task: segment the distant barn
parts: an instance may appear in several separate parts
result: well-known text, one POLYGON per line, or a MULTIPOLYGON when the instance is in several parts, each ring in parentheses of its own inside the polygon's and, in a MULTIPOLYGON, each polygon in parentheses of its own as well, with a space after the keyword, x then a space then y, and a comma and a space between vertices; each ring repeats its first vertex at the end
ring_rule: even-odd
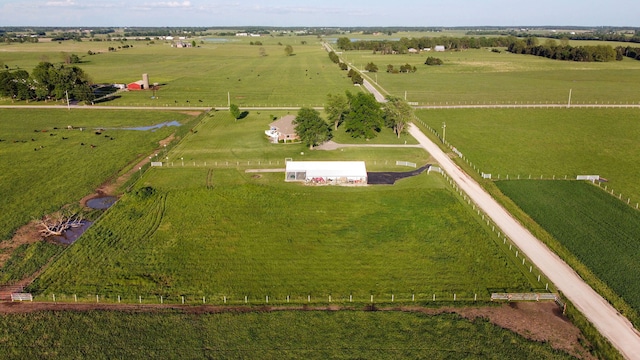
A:
POLYGON ((145 90, 150 89, 149 83, 149 79, 148 74, 142 74, 142 80, 140 80, 127 84, 127 89, 130 90, 145 90))

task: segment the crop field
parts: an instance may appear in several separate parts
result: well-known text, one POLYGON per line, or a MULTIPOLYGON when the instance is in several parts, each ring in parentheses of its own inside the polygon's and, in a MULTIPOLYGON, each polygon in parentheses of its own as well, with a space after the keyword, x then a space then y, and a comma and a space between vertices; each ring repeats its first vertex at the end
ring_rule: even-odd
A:
POLYGON ((540 224, 573 253, 599 277, 638 312, 640 312, 640 285, 636 280, 638 274, 632 271, 640 260, 640 255, 636 250, 638 246, 637 242, 640 237, 640 213, 605 192, 586 182, 566 181, 500 181, 496 183, 502 192, 508 196, 536 221, 540 224))
POLYGON ((153 313, 126 313, 107 311, 93 311, 88 313, 70 312, 45 312, 30 314, 8 315, 0 317, 1 340, 0 355, 3 359, 45 358, 139 358, 143 353, 145 358, 242 358, 258 356, 263 359, 304 359, 401 358, 426 359, 467 358, 570 359, 570 355, 553 349, 547 344, 531 341, 483 320, 470 321, 451 314, 431 316, 394 312, 312 312, 233 313, 196 315, 169 311, 153 313))
POLYGON ((640 89, 640 62, 626 58, 622 61, 603 63, 585 63, 557 61, 528 55, 517 55, 506 52, 494 53, 487 49, 479 49, 456 52, 423 52, 419 54, 395 55, 386 55, 374 54, 370 51, 347 51, 341 56, 359 69, 363 69, 366 64, 372 62, 379 67, 378 73, 365 73, 372 82, 377 82, 386 90, 398 96, 404 96, 406 91, 406 100, 424 105, 505 104, 543 104, 547 103, 564 104, 568 102, 570 88, 572 92, 572 104, 593 103, 604 104, 639 103, 638 93, 640 89), (405 74, 392 74, 385 71, 388 64, 394 65, 396 69, 407 63, 416 67, 418 72, 405 74), (428 66, 424 64, 428 56, 440 58, 445 63, 441 66, 428 66))
POLYGON ((107 179, 114 176, 129 163, 141 155, 145 156, 158 147, 158 141, 170 135, 175 130, 165 127, 154 132, 148 131, 119 130, 115 128, 153 125, 174 120, 185 122, 192 117, 184 114, 168 112, 146 111, 77 111, 42 109, 2 109, 0 115, 0 155, 3 159, 0 174, 0 196, 3 200, 0 215, 0 239, 5 240, 20 226, 34 219, 58 210, 64 205, 78 201, 107 179), (97 128, 106 129, 99 135, 95 134, 97 128), (72 131, 66 128, 73 125, 72 131))
POLYGON ((422 110, 417 113, 422 120, 441 134, 443 121, 446 123, 446 140, 454 146, 478 168, 480 172, 489 173, 495 178, 499 175, 504 179, 508 174, 512 180, 519 175, 523 178, 533 177, 560 178, 591 174, 600 176, 610 181, 602 185, 615 190, 616 194, 622 193, 625 201, 630 198, 634 205, 640 201, 640 165, 640 112, 632 109, 457 109, 453 110, 422 110))
POLYGON ((6 45, 0 45, 0 60, 14 69, 18 66, 30 72, 44 58, 53 63, 61 61, 60 52, 73 53, 81 56, 82 62, 77 65, 90 75, 95 83, 130 83, 141 79, 143 73, 149 74, 150 82, 159 84, 160 88, 156 93, 145 91, 120 93, 116 100, 99 103, 106 105, 163 106, 192 106, 225 107, 229 100, 240 106, 322 106, 328 93, 343 93, 347 90, 356 91, 344 72, 330 61, 326 52, 315 37, 253 38, 264 45, 250 45, 249 39, 213 42, 198 38, 198 48, 172 48, 171 43, 158 40, 154 43, 141 41, 117 42, 47 43, 6 45), (113 53, 106 50, 110 47, 119 47, 129 43, 133 48, 119 49, 113 53), (284 45, 291 45, 294 51, 293 56, 285 56, 284 45), (90 50, 96 55, 86 55, 90 50))
MULTIPOLYGON (((171 159, 195 160, 196 166, 174 165, 168 168, 153 168, 144 175, 136 192, 122 199, 71 248, 66 251, 32 286, 33 291, 43 294, 99 294, 113 298, 118 294, 134 298, 139 295, 162 295, 176 299, 182 294, 195 299, 204 296, 220 299, 224 296, 238 301, 246 295, 255 300, 267 296, 281 300, 289 295, 301 300, 309 295, 322 298, 346 299, 350 294, 363 300, 371 295, 409 299, 412 294, 447 296, 488 296, 491 288, 527 292, 535 287, 533 275, 523 273, 463 203, 446 187, 441 175, 433 174, 406 179, 394 186, 356 188, 334 187, 309 187, 284 181, 282 173, 253 174, 244 172, 244 168, 211 166, 216 159, 254 159, 261 154, 263 161, 281 159, 307 149, 300 145, 277 145, 251 140, 259 131, 238 131, 239 127, 253 127, 248 116, 245 124, 217 114, 203 123, 167 156, 171 159)), ((313 159, 349 160, 353 158, 392 163, 401 154, 383 149, 370 148, 366 151, 313 151, 313 159)), ((427 163, 427 155, 423 150, 408 148, 402 155, 419 163, 427 163)))

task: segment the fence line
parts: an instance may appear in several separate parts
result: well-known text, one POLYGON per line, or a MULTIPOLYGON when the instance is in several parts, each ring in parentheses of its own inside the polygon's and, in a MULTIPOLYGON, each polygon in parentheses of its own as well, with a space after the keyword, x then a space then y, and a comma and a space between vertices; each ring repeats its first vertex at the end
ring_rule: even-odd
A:
MULTIPOLYGON (((369 294, 365 295, 361 294, 356 295, 350 294, 336 295, 332 294, 318 295, 305 294, 289 295, 270 295, 258 296, 240 295, 230 296, 222 294, 208 295, 130 295, 126 296, 118 295, 85 295, 53 293, 33 295, 29 293, 12 293, 12 301, 28 301, 62 303, 126 304, 141 304, 148 305, 152 304, 173 305, 258 305, 271 304, 284 305, 288 304, 295 305, 313 304, 317 305, 336 304, 362 304, 366 303, 381 304, 389 304, 393 303, 404 304, 417 303, 486 302, 501 299, 496 293, 462 292, 451 292, 369 294)), ((539 289, 537 298, 527 299, 518 298, 513 300, 554 300, 556 295, 539 289)))

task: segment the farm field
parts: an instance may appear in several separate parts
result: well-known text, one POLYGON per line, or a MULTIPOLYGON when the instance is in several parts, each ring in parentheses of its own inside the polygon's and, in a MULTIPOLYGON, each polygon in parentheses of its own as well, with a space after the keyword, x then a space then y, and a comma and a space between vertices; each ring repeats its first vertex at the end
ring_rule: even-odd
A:
POLYGON ((146 156, 158 147, 158 141, 167 137, 176 130, 166 127, 153 131, 139 131, 116 129, 126 127, 147 126, 175 120, 184 123, 194 117, 180 113, 149 111, 76 111, 44 109, 1 109, 0 115, 0 155, 3 159, 0 174, 0 196, 3 200, 0 215, 0 240, 6 240, 20 226, 34 219, 58 210, 64 205, 77 201, 94 190, 104 181, 117 175, 119 171, 135 159, 146 156), (106 129, 99 135, 95 135, 96 128, 106 129), (68 130, 67 126, 73 126, 74 130, 68 130))
POLYGON ((496 54, 488 49, 473 49, 459 52, 423 52, 419 54, 395 55, 386 55, 374 54, 370 51, 345 51, 342 56, 348 62, 362 70, 367 63, 373 62, 380 70, 376 73, 365 73, 372 82, 377 82, 386 90, 398 96, 404 96, 405 92, 407 100, 422 105, 509 104, 539 104, 543 103, 566 104, 572 89, 572 104, 596 103, 601 104, 639 103, 638 92, 640 88, 640 62, 626 58, 622 61, 603 63, 583 63, 545 59, 536 56, 511 54, 505 51, 496 54), (417 68, 417 72, 405 74, 392 74, 385 71, 388 64, 394 65, 396 69, 407 63, 417 68), (428 66, 424 64, 428 56, 440 58, 445 63, 441 66, 428 66))
POLYGON ((560 178, 591 174, 606 178, 608 189, 615 189, 616 195, 622 193, 625 203, 629 197, 632 204, 640 202, 640 185, 637 180, 640 176, 640 146, 638 135, 640 131, 640 113, 632 109, 457 109, 453 110, 419 110, 417 115, 441 135, 443 122, 446 123, 446 140, 460 151, 481 172, 492 174, 495 179, 499 176, 503 179, 508 175, 511 179, 519 177, 526 178, 531 177, 560 178))
POLYGON ((4 359, 22 359, 26 357, 49 358, 139 358, 143 353, 145 358, 245 358, 258 356, 263 359, 305 359, 400 358, 425 359, 467 358, 570 359, 568 354, 552 349, 548 343, 535 342, 480 319, 470 321, 453 314, 426 315, 397 312, 368 312, 354 311, 320 312, 308 311, 298 312, 190 314, 166 310, 153 313, 127 313, 110 311, 72 312, 45 312, 0 316, 1 341, 0 356, 4 359))
POLYGON ((634 270, 638 261, 637 242, 640 237, 640 213, 604 191, 586 182, 562 181, 513 180, 495 182, 499 189, 549 232, 619 295, 638 313, 640 309, 640 285, 636 280, 637 274, 634 270))
POLYGON ((159 84, 160 88, 155 94, 147 91, 121 93, 116 100, 99 103, 106 105, 227 107, 228 100, 240 106, 322 106, 329 92, 342 93, 347 90, 359 91, 352 86, 345 73, 329 60, 326 52, 315 37, 266 37, 257 39, 224 38, 225 42, 214 42, 209 38, 197 38, 198 48, 172 48, 170 43, 157 39, 154 43, 142 41, 114 42, 48 43, 0 45, 0 60, 12 68, 19 67, 30 72, 44 58, 53 63, 61 62, 60 52, 73 53, 81 57, 82 62, 78 65, 97 83, 130 83, 141 79, 143 73, 149 74, 150 82, 159 84), (294 51, 293 56, 285 56, 284 45, 291 45, 294 51), (250 45, 250 41, 261 41, 264 45, 250 45), (108 52, 109 47, 117 48, 117 51, 108 52), (96 55, 86 55, 90 50, 96 55), (134 46, 120 49, 124 45, 134 46))
POLYGON ((171 302, 184 295, 192 301, 205 296, 219 301, 224 297, 240 302, 244 295, 255 301, 266 296, 283 301, 288 295, 300 302, 309 295, 323 300, 331 295, 336 301, 350 297, 368 299, 370 295, 408 300, 414 294, 430 299, 433 294, 471 298, 476 294, 486 299, 492 290, 529 291, 543 286, 536 282, 534 274, 525 273, 479 222, 473 213, 446 186, 442 177, 434 173, 404 180, 393 186, 353 188, 337 187, 310 187, 284 181, 282 173, 253 174, 244 172, 245 167, 214 166, 229 158, 271 161, 288 157, 319 160, 365 160, 381 168, 394 169, 395 159, 427 164, 428 156, 423 150, 413 148, 401 149, 368 148, 329 152, 317 151, 296 156, 305 146, 268 144, 262 137, 250 120, 234 121, 227 115, 216 114, 198 126, 168 155, 169 159, 194 161, 195 165, 183 166, 175 161, 172 167, 150 169, 139 182, 134 193, 124 197, 32 284, 31 290, 39 294, 98 294, 113 298, 120 294, 134 300, 139 296, 163 296, 171 302))

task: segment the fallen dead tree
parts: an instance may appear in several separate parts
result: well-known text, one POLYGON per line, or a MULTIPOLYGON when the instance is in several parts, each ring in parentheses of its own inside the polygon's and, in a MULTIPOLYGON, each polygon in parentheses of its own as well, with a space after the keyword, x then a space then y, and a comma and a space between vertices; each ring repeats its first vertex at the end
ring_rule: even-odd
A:
POLYGON ((81 215, 75 214, 70 215, 58 214, 59 215, 47 216, 39 221, 40 233, 43 237, 62 236, 64 232, 72 228, 77 228, 82 226, 84 221, 81 215))

